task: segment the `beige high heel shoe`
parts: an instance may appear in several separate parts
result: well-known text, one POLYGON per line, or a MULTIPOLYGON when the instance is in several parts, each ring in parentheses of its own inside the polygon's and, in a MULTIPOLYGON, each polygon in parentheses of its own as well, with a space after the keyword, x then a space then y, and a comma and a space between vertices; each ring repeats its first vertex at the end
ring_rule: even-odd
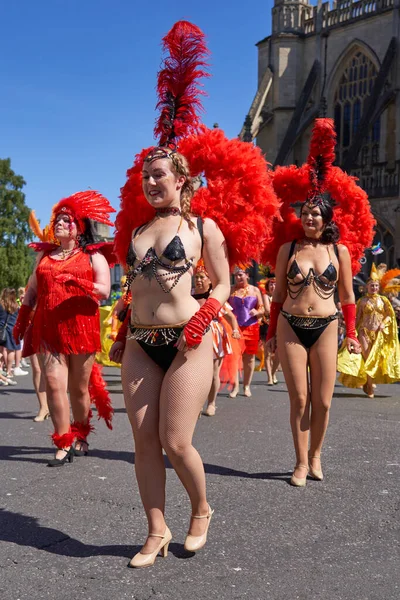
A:
POLYGON ((184 545, 184 549, 189 552, 195 552, 201 549, 205 544, 207 540, 207 536, 208 530, 212 516, 214 513, 214 509, 213 511, 209 505, 209 509, 207 515, 192 515, 192 518, 197 519, 208 519, 205 531, 202 535, 196 536, 189 534, 186 537, 184 545))
POLYGON ((130 561, 129 566, 133 568, 141 568, 148 567, 153 565, 157 556, 160 552, 163 558, 167 557, 169 544, 172 538, 172 534, 167 526, 164 535, 150 533, 147 537, 154 537, 161 538, 160 542, 156 549, 152 553, 146 554, 142 553, 141 551, 134 556, 130 561))
POLYGON ((309 469, 309 467, 305 465, 301 464, 297 464, 294 469, 295 470, 298 468, 302 468, 306 470, 306 473, 305 477, 298 477, 293 474, 292 475, 290 480, 290 484, 293 486, 298 487, 305 487, 306 485, 307 477, 309 469))
POLYGON ((249 398, 252 397, 252 392, 251 394, 250 386, 244 386, 243 390, 243 394, 244 396, 249 398))
POLYGON ((309 456, 309 476, 313 479, 320 481, 322 481, 324 477, 321 469, 317 469, 313 468, 310 462, 313 459, 317 459, 321 460, 320 456, 309 456))

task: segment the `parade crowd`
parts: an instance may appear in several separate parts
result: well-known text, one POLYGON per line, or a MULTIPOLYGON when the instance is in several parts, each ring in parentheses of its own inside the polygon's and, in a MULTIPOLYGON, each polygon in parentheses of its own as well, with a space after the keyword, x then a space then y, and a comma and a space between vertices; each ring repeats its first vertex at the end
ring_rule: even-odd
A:
POLYGON ((205 545, 214 510, 207 492, 203 461, 191 441, 200 414, 215 417, 217 393, 225 388, 232 399, 242 393, 251 403, 251 386, 257 358, 265 370, 266 387, 277 384, 277 369, 282 369, 289 397, 294 463, 290 484, 304 489, 309 478, 323 481, 322 452, 337 373, 344 386, 363 388, 367 399, 374 397, 377 384, 400 381, 400 355, 398 334, 400 270, 373 263, 357 304, 352 280, 372 243, 374 222, 366 193, 334 163, 335 133, 332 119, 316 119, 306 164, 279 168, 271 173, 257 147, 237 140, 228 140, 220 130, 207 130, 198 119, 199 95, 195 85, 206 69, 207 50, 201 30, 187 22, 177 22, 162 42, 167 56, 158 78, 159 116, 155 130, 157 144, 138 153, 121 192, 121 208, 116 218, 115 244, 95 241, 92 221, 111 225, 112 205, 98 191, 82 191, 62 199, 53 208, 51 220, 39 242, 31 244, 38 258, 25 290, 3 289, 0 299, 1 386, 14 385, 18 377, 27 375, 25 360, 29 357, 39 408, 35 421, 52 420, 55 451, 47 466, 60 467, 88 455, 94 408, 111 430, 113 410, 97 357, 107 344, 110 362, 120 366, 125 403, 135 445, 135 472, 149 533, 140 551, 132 559, 129 566, 137 568, 153 565, 158 554, 166 557, 173 536, 165 519, 165 453, 189 497, 191 510, 184 548, 195 553, 205 545), (101 339, 99 304, 110 296, 110 266, 117 262, 125 268, 122 293, 110 310, 111 329, 101 339), (249 272, 255 262, 270 266, 257 286, 250 283, 249 272), (206 178, 208 185, 195 185, 198 176, 206 178), (182 52, 190 57, 180 69, 182 52))

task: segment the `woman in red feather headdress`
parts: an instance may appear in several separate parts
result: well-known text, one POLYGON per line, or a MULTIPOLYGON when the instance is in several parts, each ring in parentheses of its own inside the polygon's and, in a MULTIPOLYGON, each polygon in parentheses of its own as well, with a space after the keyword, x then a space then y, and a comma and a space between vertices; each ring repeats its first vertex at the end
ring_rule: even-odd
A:
POLYGON ((107 200, 95 191, 78 192, 62 200, 54 207, 46 241, 30 244, 38 254, 37 265, 32 276, 14 328, 14 337, 19 340, 24 337, 24 356, 38 354, 42 371, 45 375, 48 404, 55 431, 52 438, 57 450, 54 459, 47 464, 53 467, 64 465, 67 461, 72 462, 74 456, 86 455, 88 451, 87 436, 93 428, 90 424, 90 399, 95 402, 99 416, 104 418, 111 429, 112 408, 98 365, 94 363, 95 354, 100 348, 100 328, 98 304, 99 299, 108 297, 110 290, 110 277, 109 266, 104 254, 110 257, 110 249, 105 243, 96 244, 89 218, 110 225, 109 212, 115 212, 107 200), (70 424, 69 392, 74 422, 70 424))
POLYGON ((274 350, 277 345, 291 403, 290 419, 296 455, 296 464, 291 480, 292 485, 302 487, 306 485, 307 474, 320 481, 323 477, 320 461, 321 450, 328 423, 330 405, 336 377, 337 343, 337 314, 334 295, 337 288, 346 324, 347 334, 346 344, 350 352, 361 353, 355 329, 355 301, 352 284, 352 264, 356 271, 360 266, 359 259, 372 240, 374 223, 365 192, 355 184, 354 180, 332 164, 334 159, 335 135, 333 121, 329 119, 316 119, 307 163, 301 167, 279 167, 274 174, 274 187, 283 204, 282 209, 283 223, 277 225, 274 249, 287 240, 280 248, 276 263, 276 286, 271 307, 267 341, 269 349, 274 350), (296 217, 291 202, 301 202, 300 218, 296 217))
POLYGON ((207 500, 203 462, 191 442, 198 415, 211 387, 213 372, 212 336, 209 325, 229 296, 229 264, 259 257, 262 246, 271 238, 272 218, 277 215, 279 204, 273 190, 265 162, 258 149, 237 140, 227 140, 221 130, 211 131, 200 125, 198 110, 201 106, 197 80, 205 74, 207 50, 201 30, 190 23, 182 21, 175 24, 163 41, 168 55, 158 78, 159 108, 161 115, 154 130, 160 145, 138 153, 121 194, 121 210, 117 217, 115 246, 120 262, 127 266, 127 284, 132 292, 131 314, 125 328, 130 330, 127 339, 122 327, 110 354, 111 359, 120 362, 122 356, 122 378, 125 401, 135 440, 135 471, 148 523, 148 537, 143 547, 130 563, 133 568, 152 565, 160 550, 166 556, 171 534, 164 519, 165 497, 165 470, 163 448, 188 493, 191 502, 192 516, 185 544, 186 550, 195 552, 205 544, 212 513, 207 500), (202 255, 212 283, 212 293, 201 308, 191 294, 193 269, 202 255), (193 176, 206 177, 207 184, 194 194, 193 176))

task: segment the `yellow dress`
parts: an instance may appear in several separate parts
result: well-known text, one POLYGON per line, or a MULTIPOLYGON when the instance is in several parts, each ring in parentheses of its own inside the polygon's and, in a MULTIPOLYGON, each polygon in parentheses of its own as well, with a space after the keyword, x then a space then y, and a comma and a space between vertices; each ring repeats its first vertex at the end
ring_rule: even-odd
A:
POLYGON ((120 367, 120 364, 110 361, 109 356, 109 352, 114 342, 110 337, 112 330, 112 321, 114 312, 118 301, 117 301, 111 306, 104 306, 100 307, 100 322, 101 352, 96 353, 96 361, 105 366, 113 366, 120 367))
POLYGON ((361 355, 350 354, 344 344, 339 352, 338 361, 339 381, 347 387, 354 388, 362 387, 367 381, 367 376, 371 377, 375 383, 382 384, 393 383, 400 380, 400 350, 395 313, 389 300, 384 296, 377 294, 371 295, 367 294, 357 302, 357 331, 367 337, 372 344, 372 348, 366 361, 361 355), (385 327, 382 332, 375 329, 385 321, 385 327))

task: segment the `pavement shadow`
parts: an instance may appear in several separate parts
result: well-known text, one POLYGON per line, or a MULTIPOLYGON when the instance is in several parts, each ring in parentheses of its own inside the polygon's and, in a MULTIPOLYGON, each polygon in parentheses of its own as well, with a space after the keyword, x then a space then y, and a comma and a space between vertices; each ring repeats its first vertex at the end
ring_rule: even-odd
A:
POLYGON ((14 513, 5 509, 0 509, 0 540, 6 542, 11 542, 23 546, 27 546, 62 556, 86 558, 96 556, 114 556, 130 559, 134 554, 140 550, 141 546, 111 545, 98 546, 90 544, 86 544, 72 537, 61 531, 40 525, 37 518, 18 513, 14 513))
POLYGON ((230 468, 225 467, 223 466, 204 463, 205 472, 208 474, 224 476, 231 476, 235 477, 252 479, 273 480, 278 480, 284 482, 290 482, 291 472, 287 471, 283 472, 271 472, 251 473, 230 468))
MULTIPOLYGON (((26 547, 30 547, 61 556, 81 558, 86 558, 98 556, 108 556, 121 557, 129 560, 141 549, 142 545, 101 545, 87 544, 76 539, 59 530, 39 525, 38 518, 13 512, 0 508, 0 541, 12 543, 26 547)), ((184 559, 192 558, 195 554, 185 551, 183 544, 171 543, 168 550, 177 558, 184 559)))
POLYGON ((375 393, 374 398, 369 398, 363 393, 352 393, 338 392, 334 392, 333 397, 336 398, 356 399, 361 398, 365 400, 371 400, 378 399, 391 398, 391 396, 387 395, 380 394, 376 394, 375 393))
POLYGON ((23 411, 24 412, 0 412, 0 419, 18 419, 29 420, 33 420, 33 418, 32 413, 28 413, 23 411), (25 416, 19 416, 21 415, 27 415, 25 416))
POLYGON ((27 462, 41 464, 46 464, 51 457, 52 459, 53 452, 51 448, 16 446, 6 446, 2 445, 0 448, 0 461, 8 461, 27 462), (48 457, 43 459, 31 456, 38 454, 46 454, 48 457))

